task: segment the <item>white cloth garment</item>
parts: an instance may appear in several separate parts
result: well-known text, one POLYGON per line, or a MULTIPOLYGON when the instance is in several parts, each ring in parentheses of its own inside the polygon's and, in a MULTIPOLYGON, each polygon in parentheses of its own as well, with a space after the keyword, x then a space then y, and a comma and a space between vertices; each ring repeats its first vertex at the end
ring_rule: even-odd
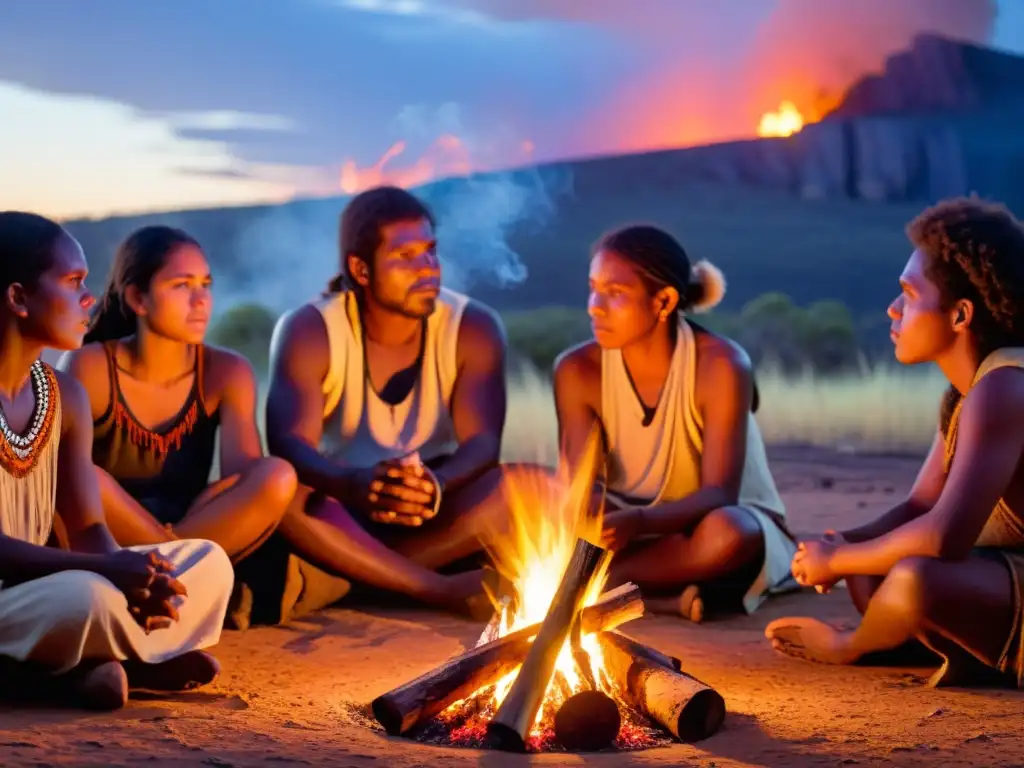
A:
MULTIPOLYGON (((681 318, 671 366, 651 423, 644 427, 644 412, 624 364, 620 350, 601 350, 602 386, 601 418, 608 445, 608 497, 625 505, 639 501, 649 506, 682 499, 700 489, 703 447, 703 421, 695 402, 697 355, 693 328, 681 318)), ((748 414, 746 455, 738 504, 756 520, 763 534, 765 555, 761 571, 744 596, 743 607, 749 613, 757 609, 768 594, 795 588, 789 567, 797 546, 776 521, 785 519, 785 509, 771 474, 761 433, 753 415, 748 414)))
POLYGON ((367 380, 364 342, 355 294, 350 291, 332 294, 316 303, 324 321, 330 345, 330 367, 322 388, 325 396, 324 429, 321 450, 325 456, 348 466, 372 466, 384 460, 400 458, 417 451, 424 462, 454 452, 457 447, 450 411, 451 399, 458 373, 457 354, 460 323, 469 300, 466 296, 442 288, 433 313, 427 319, 421 367, 416 384, 405 400, 394 407, 382 401, 367 380))
MULTIPOLYGON (((155 550, 172 564, 174 575, 187 587, 188 597, 179 601, 180 621, 147 635, 130 614, 124 594, 105 578, 92 572, 69 570, 7 587, 0 585, 0 655, 20 661, 34 661, 60 674, 87 660, 134 660, 156 664, 188 652, 217 644, 235 579, 229 558, 219 545, 206 540, 182 540, 154 546, 130 548, 137 551, 155 550)), ((44 546, 53 527, 56 490, 56 469, 61 427, 59 393, 53 391, 54 424, 46 444, 39 446, 39 458, 29 472, 20 478, 0 467, 0 534, 44 546)))

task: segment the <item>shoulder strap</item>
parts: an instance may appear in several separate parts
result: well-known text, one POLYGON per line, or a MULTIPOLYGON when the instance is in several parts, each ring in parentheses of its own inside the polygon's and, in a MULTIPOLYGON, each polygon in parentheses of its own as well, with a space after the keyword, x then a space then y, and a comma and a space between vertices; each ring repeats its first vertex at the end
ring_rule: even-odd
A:
POLYGON ((117 373, 116 350, 117 340, 109 340, 102 342, 102 347, 107 364, 110 394, 110 402, 108 406, 108 410, 115 407, 120 398, 119 380, 117 373))

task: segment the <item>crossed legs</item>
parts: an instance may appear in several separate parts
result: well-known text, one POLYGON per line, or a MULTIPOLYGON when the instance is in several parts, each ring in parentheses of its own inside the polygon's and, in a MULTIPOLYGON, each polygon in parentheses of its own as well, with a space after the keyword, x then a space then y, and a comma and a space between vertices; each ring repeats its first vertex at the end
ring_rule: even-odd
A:
POLYGON ((954 685, 995 677, 992 668, 997 665, 1014 620, 1011 575, 1006 564, 997 559, 973 555, 964 561, 954 562, 922 557, 908 558, 898 563, 884 579, 869 577, 851 577, 847 579, 851 597, 864 618, 855 630, 842 632, 816 619, 801 617, 781 618, 767 625, 766 634, 776 649, 793 656, 824 663, 851 664, 870 652, 894 649, 915 638, 944 658, 944 663, 930 682, 934 685, 954 685))

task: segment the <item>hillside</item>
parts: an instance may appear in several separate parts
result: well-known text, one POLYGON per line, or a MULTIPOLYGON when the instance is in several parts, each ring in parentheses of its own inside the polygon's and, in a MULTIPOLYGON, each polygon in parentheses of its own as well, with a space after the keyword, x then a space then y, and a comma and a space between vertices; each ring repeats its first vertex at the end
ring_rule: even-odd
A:
MULTIPOLYGON (((571 174, 573 190, 557 195, 550 218, 536 226, 521 224, 512 229, 509 245, 520 257, 528 275, 521 284, 504 287, 483 275, 470 287, 473 293, 499 309, 526 309, 548 305, 584 305, 588 248, 605 228, 640 218, 663 225, 679 235, 693 256, 711 259, 726 272, 730 289, 724 307, 735 307, 768 290, 782 290, 801 302, 830 297, 843 301, 857 314, 882 311, 894 289, 895 278, 909 251, 901 229, 919 205, 882 205, 846 200, 803 201, 782 191, 715 182, 689 181, 673 167, 686 158, 684 151, 576 162, 548 169, 562 179, 571 174)), ((185 228, 203 243, 214 265, 219 297, 231 302, 244 294, 281 310, 316 293, 337 268, 336 225, 345 198, 295 202, 276 207, 221 209, 68 223, 68 227, 83 244, 95 272, 103 275, 118 240, 145 223, 164 222, 185 228)), ((442 208, 458 189, 456 184, 441 184, 421 191, 442 208)), ((488 260, 484 254, 443 250, 444 257, 460 266, 488 260)))
MULTIPOLYGON (((730 287, 723 309, 735 309, 766 291, 784 291, 799 303, 836 298, 885 339, 885 307, 895 291, 895 279, 909 251, 903 225, 930 200, 972 192, 1006 201, 1019 215, 1024 213, 1024 59, 926 35, 889 61, 884 71, 855 85, 834 115, 787 139, 752 140, 677 150, 564 162, 515 172, 441 181, 418 189, 439 215, 442 252, 449 282, 502 310, 524 310, 551 305, 584 306, 588 248, 604 229, 634 220, 648 220, 675 231, 694 257, 709 258, 725 271, 730 287)), ((337 268, 337 218, 346 198, 340 197, 267 206, 215 209, 68 223, 69 229, 81 240, 96 273, 103 274, 118 240, 145 223, 164 222, 185 228, 203 243, 215 267, 219 308, 246 297, 282 311, 315 295, 337 268)))

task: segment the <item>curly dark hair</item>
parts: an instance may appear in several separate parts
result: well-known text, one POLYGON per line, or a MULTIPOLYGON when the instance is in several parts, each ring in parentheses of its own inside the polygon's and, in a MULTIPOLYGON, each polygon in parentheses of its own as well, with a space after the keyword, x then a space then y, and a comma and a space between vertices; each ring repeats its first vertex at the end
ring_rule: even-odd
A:
POLYGON ((354 254, 365 262, 372 271, 374 254, 381 243, 381 230, 384 226, 398 222, 425 219, 429 221, 432 226, 436 226, 435 218, 427 205, 405 189, 393 186, 380 186, 363 191, 352 198, 341 214, 339 234, 340 271, 329 283, 327 292, 336 293, 356 284, 348 272, 348 254, 354 254))
MULTIPOLYGON (((973 306, 971 329, 982 358, 1001 347, 1024 346, 1024 225, 1003 205, 971 197, 945 200, 923 211, 906 227, 907 234, 912 244, 927 257, 925 274, 938 286, 944 307, 948 308, 960 300, 969 300, 973 306)), ((947 430, 952 412, 962 395, 952 385, 944 396, 941 411, 942 432, 947 430)))

